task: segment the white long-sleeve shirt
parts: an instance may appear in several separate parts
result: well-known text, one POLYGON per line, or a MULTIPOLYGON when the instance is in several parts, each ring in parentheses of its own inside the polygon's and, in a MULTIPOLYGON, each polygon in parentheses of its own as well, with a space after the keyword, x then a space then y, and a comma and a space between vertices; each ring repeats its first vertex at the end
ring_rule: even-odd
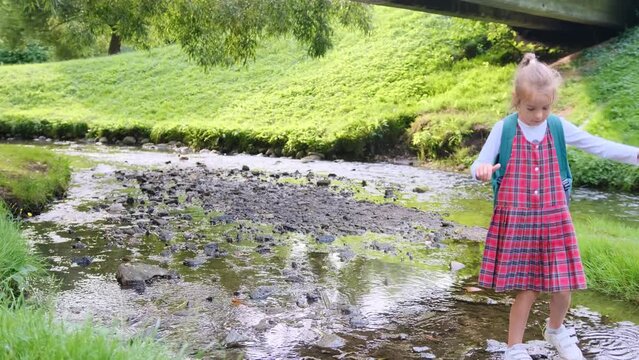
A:
MULTIPOLYGON (((585 151, 603 158, 634 165, 639 165, 639 148, 610 141, 590 134, 562 118, 560 118, 563 127, 566 144, 574 146, 585 151)), ((503 119, 495 124, 488 137, 478 157, 471 167, 471 174, 476 180, 476 170, 479 165, 484 163, 493 164, 499 152, 503 128, 503 119)), ((545 135, 547 126, 547 120, 536 126, 529 126, 518 120, 519 125, 525 138, 530 142, 541 141, 545 135)))

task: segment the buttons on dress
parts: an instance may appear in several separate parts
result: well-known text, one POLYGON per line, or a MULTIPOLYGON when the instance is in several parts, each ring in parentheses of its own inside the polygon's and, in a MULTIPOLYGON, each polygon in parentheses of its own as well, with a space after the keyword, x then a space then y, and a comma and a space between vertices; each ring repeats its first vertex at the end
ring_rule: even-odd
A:
POLYGON ((538 195, 539 192, 537 191, 539 190, 535 190, 534 193, 536 195, 538 195))
POLYGON ((536 167, 534 168, 535 172, 539 172, 539 167, 536 167))

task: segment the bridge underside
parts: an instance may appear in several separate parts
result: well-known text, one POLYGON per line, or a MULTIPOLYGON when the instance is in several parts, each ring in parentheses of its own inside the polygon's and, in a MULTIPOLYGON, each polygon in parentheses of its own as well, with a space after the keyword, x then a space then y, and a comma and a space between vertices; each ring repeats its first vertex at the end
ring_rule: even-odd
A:
POLYGON ((631 0, 565 0, 561 1, 541 0, 356 0, 365 3, 397 7, 452 16, 504 23, 517 28, 548 31, 573 32, 595 27, 605 29, 622 29, 626 26, 637 23, 637 12, 639 8, 639 1, 631 0))

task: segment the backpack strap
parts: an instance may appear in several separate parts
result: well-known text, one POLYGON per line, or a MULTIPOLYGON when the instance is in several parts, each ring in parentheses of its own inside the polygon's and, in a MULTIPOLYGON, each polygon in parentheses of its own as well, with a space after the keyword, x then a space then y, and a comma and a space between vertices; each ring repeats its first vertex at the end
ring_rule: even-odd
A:
POLYGON ((564 132, 562 124, 560 118, 555 115, 551 114, 548 118, 548 124, 552 136, 554 141, 556 154, 559 164, 562 181, 568 179, 572 180, 572 177, 568 161, 566 145, 564 132))
MULTIPOLYGON (((512 151, 512 145, 516 131, 518 116, 516 112, 503 119, 503 127, 499 152, 495 160, 494 164, 501 163, 501 167, 493 174, 492 181, 494 204, 496 204, 499 187, 506 170, 507 165, 512 151)), ((563 127, 560 118, 552 114, 547 118, 547 123, 554 141, 556 154, 559 164, 562 183, 568 201, 572 185, 572 176, 568 162, 565 138, 563 127)))
POLYGON ((499 152, 493 164, 499 163, 501 165, 499 169, 493 173, 492 182, 494 204, 496 204, 497 199, 497 195, 501 181, 505 173, 507 165, 511 155, 513 142, 516 132, 518 116, 516 112, 503 119, 503 127, 501 136, 499 152))

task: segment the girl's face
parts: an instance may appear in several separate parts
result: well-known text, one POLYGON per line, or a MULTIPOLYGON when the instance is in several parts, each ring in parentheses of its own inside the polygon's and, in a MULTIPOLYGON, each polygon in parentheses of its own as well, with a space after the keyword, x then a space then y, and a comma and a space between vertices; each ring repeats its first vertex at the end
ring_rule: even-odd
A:
POLYGON ((526 97, 521 99, 517 105, 518 117, 523 123, 529 126, 537 126, 544 122, 547 118, 549 116, 554 99, 554 93, 551 91, 536 91, 531 93, 526 97))

